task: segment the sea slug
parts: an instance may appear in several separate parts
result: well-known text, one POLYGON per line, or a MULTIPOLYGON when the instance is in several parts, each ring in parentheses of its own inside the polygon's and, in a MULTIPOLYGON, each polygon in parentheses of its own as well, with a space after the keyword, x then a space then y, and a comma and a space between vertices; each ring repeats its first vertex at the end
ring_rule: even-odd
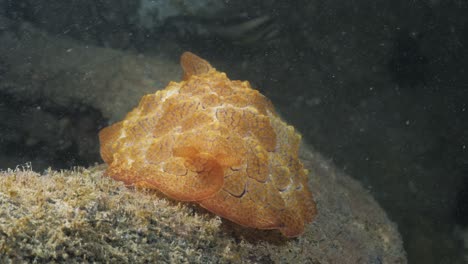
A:
POLYGON ((316 206, 308 186, 308 173, 304 168, 298 156, 298 152, 301 136, 290 126, 280 119, 271 102, 246 81, 230 80, 225 73, 217 71, 208 62, 188 51, 181 56, 181 62, 184 72, 184 80, 180 82, 170 82, 165 89, 143 97, 137 107, 127 114, 124 120, 102 129, 99 134, 102 158, 108 165, 106 175, 131 185, 155 189, 174 199, 194 202, 216 214, 244 226, 262 229, 277 229, 287 237, 294 237, 303 233, 305 224, 311 222, 316 214, 316 206))

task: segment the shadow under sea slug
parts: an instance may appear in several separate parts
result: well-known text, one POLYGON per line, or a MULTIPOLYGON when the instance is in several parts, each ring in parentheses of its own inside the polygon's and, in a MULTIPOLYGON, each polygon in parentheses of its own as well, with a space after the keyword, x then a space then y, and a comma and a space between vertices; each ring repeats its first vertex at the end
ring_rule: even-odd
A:
POLYGON ((181 64, 185 73, 183 82, 170 82, 164 90, 144 96, 137 107, 127 114, 124 120, 103 129, 99 134, 102 158, 108 165, 106 175, 130 185, 158 190, 174 199, 194 202, 216 214, 244 226, 262 229, 279 229, 286 237, 294 237, 303 233, 305 224, 310 223, 316 214, 316 207, 308 186, 307 173, 297 155, 301 138, 295 130, 280 119, 270 101, 246 82, 229 80, 225 73, 219 72, 206 61, 188 51, 181 56, 181 64))

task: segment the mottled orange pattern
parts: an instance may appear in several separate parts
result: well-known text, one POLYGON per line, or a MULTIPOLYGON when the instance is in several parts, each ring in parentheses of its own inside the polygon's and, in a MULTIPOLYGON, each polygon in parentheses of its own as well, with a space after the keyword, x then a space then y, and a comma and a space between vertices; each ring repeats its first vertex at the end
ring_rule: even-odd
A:
POLYGON ((124 120, 103 129, 99 134, 101 145, 101 156, 108 165, 106 174, 127 184, 159 190, 170 197, 179 200, 196 202, 208 210, 241 225, 262 229, 279 229, 286 237, 294 237, 303 233, 305 224, 311 222, 316 213, 316 208, 307 184, 307 173, 298 157, 298 150, 301 137, 295 130, 280 119, 270 101, 256 90, 252 89, 247 81, 231 81, 224 73, 216 71, 208 62, 189 52, 185 52, 180 59, 185 73, 183 82, 170 82, 164 90, 144 96, 139 105, 128 114, 124 120))

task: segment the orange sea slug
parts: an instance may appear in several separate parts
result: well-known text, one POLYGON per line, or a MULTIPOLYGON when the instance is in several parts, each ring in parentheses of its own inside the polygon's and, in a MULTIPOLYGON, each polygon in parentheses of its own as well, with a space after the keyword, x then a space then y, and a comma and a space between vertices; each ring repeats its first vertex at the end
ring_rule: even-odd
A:
POLYGON ((124 120, 103 129, 99 134, 102 158, 108 165, 106 174, 127 184, 158 190, 174 199, 195 202, 213 213, 244 226, 262 229, 279 229, 286 237, 296 237, 304 231, 304 225, 312 220, 316 213, 316 207, 308 187, 307 173, 298 157, 298 150, 301 136, 280 119, 270 101, 246 82, 229 80, 225 73, 219 72, 206 61, 189 52, 185 52, 180 59, 185 73, 183 82, 170 82, 165 89, 143 97, 138 106, 129 113, 124 120))

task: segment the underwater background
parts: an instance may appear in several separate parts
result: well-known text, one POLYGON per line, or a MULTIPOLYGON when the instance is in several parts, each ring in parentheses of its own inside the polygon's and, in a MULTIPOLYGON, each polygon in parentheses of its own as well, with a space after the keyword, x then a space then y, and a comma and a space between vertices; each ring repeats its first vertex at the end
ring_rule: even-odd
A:
POLYGON ((252 85, 271 100, 282 117, 302 134, 303 139, 338 168, 360 182, 385 210, 400 232, 409 263, 466 263, 468 259, 468 79, 467 71, 468 19, 468 3, 463 1, 366 1, 289 1, 271 0, 249 1, 104 0, 94 1, 58 1, 0 0, 0 170, 30 165, 34 171, 42 172, 48 169, 69 169, 75 166, 87 167, 102 162, 99 153, 98 130, 120 119, 137 104, 141 96, 165 87, 170 80, 179 80, 182 74, 178 62, 183 51, 191 51, 206 59, 232 79, 249 80, 252 85))

